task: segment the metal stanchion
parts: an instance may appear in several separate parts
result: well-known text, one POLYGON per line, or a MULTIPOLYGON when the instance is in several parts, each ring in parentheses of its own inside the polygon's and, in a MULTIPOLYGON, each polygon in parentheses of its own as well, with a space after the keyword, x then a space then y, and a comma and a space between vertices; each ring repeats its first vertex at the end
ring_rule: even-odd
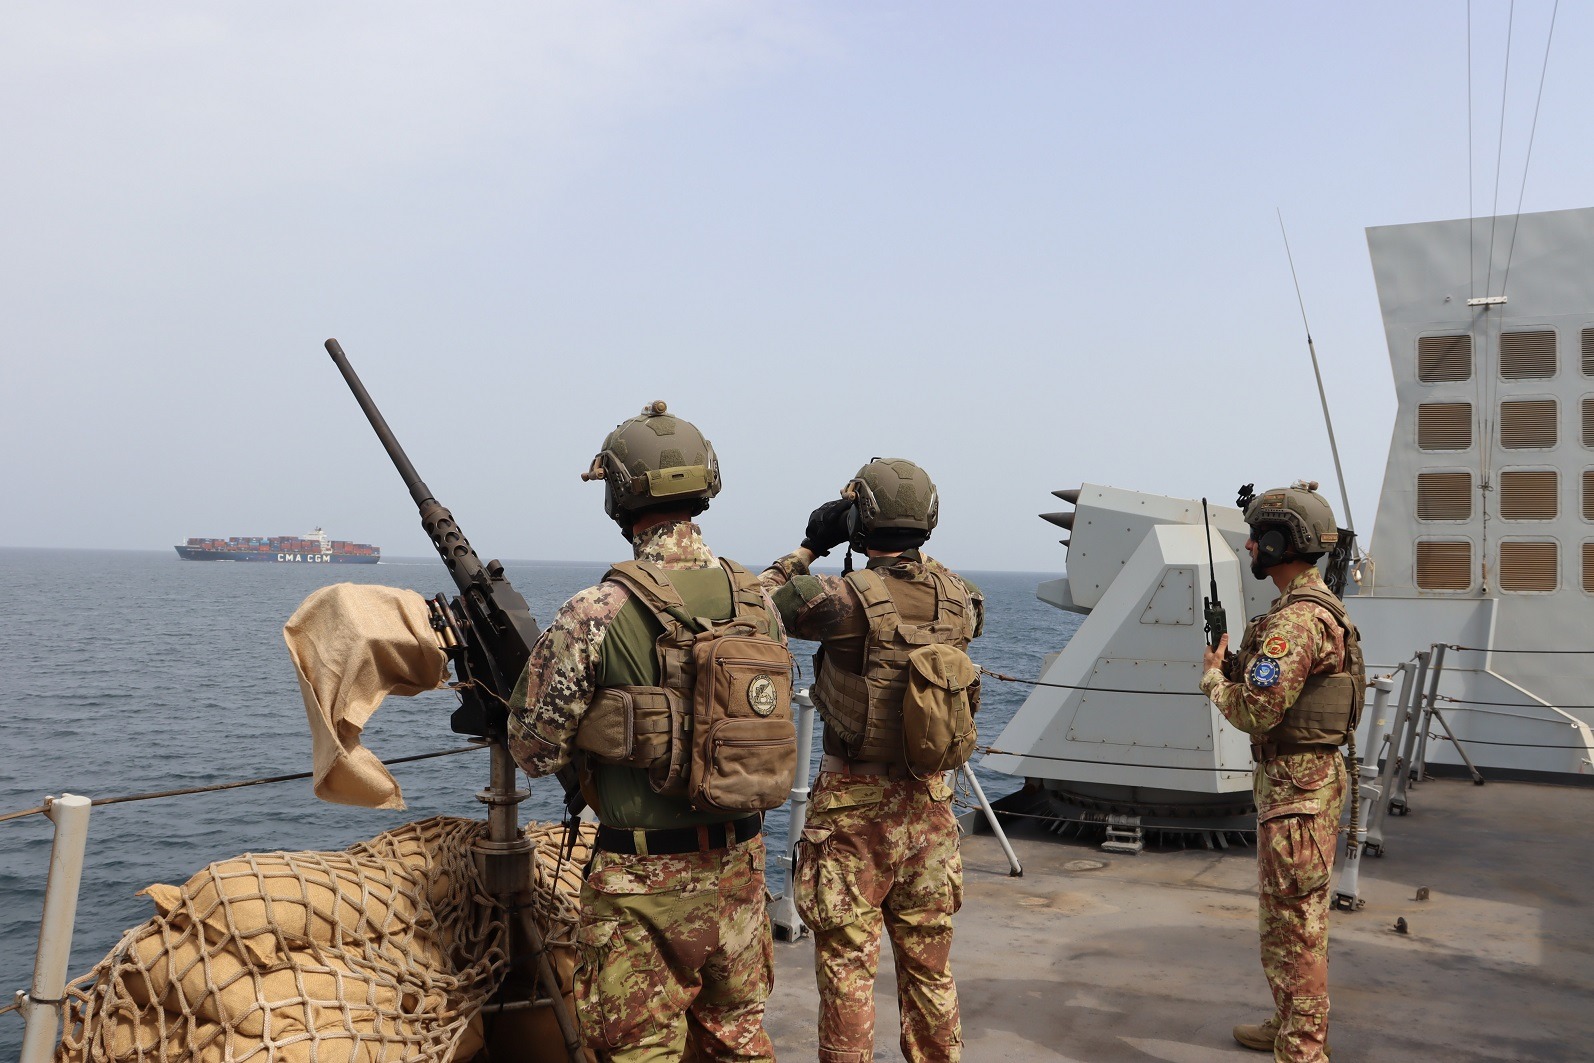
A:
POLYGON ((1428 651, 1421 651, 1416 654, 1416 673, 1412 686, 1410 699, 1404 702, 1403 724, 1405 728, 1399 749, 1400 770, 1396 772, 1388 803, 1390 814, 1405 815, 1410 811, 1406 793, 1415 775, 1415 749, 1422 721, 1423 690, 1432 654, 1428 651))
POLYGON ((775 862, 785 870, 785 883, 782 891, 770 904, 769 913, 775 935, 787 941, 797 941, 808 931, 796 909, 794 895, 794 880, 796 847, 804 828, 810 791, 809 783, 815 711, 808 689, 804 689, 794 694, 794 703, 797 709, 797 765, 790 797, 790 821, 786 850, 775 862))
POLYGON ((985 814, 988 823, 1007 857, 1010 867, 1010 877, 1021 877, 1023 873, 1021 865, 972 769, 972 765, 965 763, 958 770, 972 790, 985 814))
MULTIPOLYGON (((1358 774, 1360 782, 1360 803, 1355 820, 1358 825, 1355 836, 1347 839, 1346 854, 1338 882, 1331 896, 1332 907, 1347 911, 1355 911, 1364 904, 1359 894, 1359 877, 1360 857, 1367 838, 1371 812, 1380 792, 1377 781, 1380 775, 1375 751, 1372 764, 1356 763, 1351 766, 1358 774)), ((1379 729, 1386 717, 1389 694, 1395 686, 1390 677, 1376 677, 1371 682, 1375 692, 1372 706, 1374 725, 1369 731, 1369 737, 1379 729)))
MULTIPOLYGON (((1406 662, 1396 668, 1402 675, 1400 692, 1393 711, 1393 718, 1388 721, 1390 728, 1383 736, 1387 755, 1374 786, 1380 798, 1374 803, 1367 826, 1364 851, 1380 857, 1383 853, 1383 826, 1390 807, 1397 778, 1401 773, 1399 754, 1407 724, 1409 706, 1415 686, 1415 664, 1406 662)), ((1368 737, 1371 742, 1387 721, 1378 715, 1375 702, 1374 722, 1368 737)))
POLYGON ((45 1063, 52 1059, 59 1039, 59 1023, 78 900, 91 804, 90 799, 68 793, 58 798, 46 797, 46 815, 56 824, 31 991, 16 996, 27 1021, 19 1063, 45 1063))
POLYGON ((1413 762, 1413 781, 1420 781, 1426 777, 1426 754, 1432 715, 1436 715, 1437 692, 1447 649, 1446 644, 1434 644, 1429 648, 1432 655, 1427 695, 1420 717, 1418 744, 1413 762))

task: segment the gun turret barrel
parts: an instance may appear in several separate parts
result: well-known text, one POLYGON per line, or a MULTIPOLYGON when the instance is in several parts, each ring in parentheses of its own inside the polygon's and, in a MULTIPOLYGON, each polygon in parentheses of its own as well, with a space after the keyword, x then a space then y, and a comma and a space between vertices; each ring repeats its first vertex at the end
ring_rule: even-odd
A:
POLYGON ((1057 512, 1040 514, 1041 518, 1059 527, 1072 530, 1076 513, 1071 512, 1057 512))
POLYGON ((334 337, 325 341, 325 348, 340 371, 403 479, 417 505, 423 506, 429 501, 435 501, 428 488, 421 479, 347 359, 342 347, 334 337))
POLYGON ((1070 504, 1077 504, 1080 493, 1080 489, 1063 489, 1055 490, 1051 493, 1056 497, 1070 504))

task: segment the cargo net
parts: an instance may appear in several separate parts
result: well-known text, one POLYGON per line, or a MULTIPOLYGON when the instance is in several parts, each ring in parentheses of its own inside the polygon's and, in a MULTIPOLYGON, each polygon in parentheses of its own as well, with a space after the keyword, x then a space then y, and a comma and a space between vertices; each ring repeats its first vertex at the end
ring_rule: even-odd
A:
MULTIPOLYGON (((154 884, 143 891, 158 909, 153 919, 128 931, 94 970, 67 986, 65 1031, 56 1063, 147 1061, 342 1063, 467 1060, 484 1047, 482 1008, 499 988, 509 968, 506 911, 483 893, 470 845, 486 826, 474 820, 438 817, 397 828, 341 852, 282 852, 246 855, 212 864, 180 886, 154 884)), ((561 824, 532 824, 525 832, 538 842, 532 882, 533 916, 547 942, 568 1002, 581 880, 595 828, 585 823, 573 852, 560 860, 566 833, 561 824)), ((553 1038, 551 1047, 563 1061, 561 1042, 553 1038)))

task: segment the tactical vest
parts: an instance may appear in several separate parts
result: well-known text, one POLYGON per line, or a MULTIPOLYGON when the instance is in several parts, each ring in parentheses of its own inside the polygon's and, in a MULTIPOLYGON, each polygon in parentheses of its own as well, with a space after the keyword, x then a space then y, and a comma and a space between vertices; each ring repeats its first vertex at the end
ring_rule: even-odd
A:
POLYGON ((729 559, 720 559, 721 572, 729 580, 731 609, 729 618, 695 617, 665 570, 649 562, 629 561, 616 564, 603 577, 626 587, 662 630, 653 644, 653 667, 640 669, 655 674, 656 682, 645 685, 634 683, 600 686, 582 717, 574 743, 591 764, 641 770, 654 794, 679 800, 684 813, 692 764, 693 701, 698 679, 693 648, 706 637, 741 634, 774 644, 785 659, 787 691, 779 708, 789 721, 789 662, 758 577, 729 559))
MULTIPOLYGON (((1308 585, 1288 591, 1272 609, 1269 615, 1292 603, 1307 602, 1320 606, 1331 614, 1344 633, 1345 654, 1340 672, 1308 676, 1296 701, 1286 710, 1280 723, 1260 738, 1264 744, 1274 746, 1311 746, 1338 747, 1346 742, 1359 723, 1365 699, 1365 671, 1358 630, 1350 620, 1342 602, 1323 586, 1308 585)), ((1236 674, 1243 679, 1260 650, 1265 622, 1252 623, 1238 654, 1236 674)))
POLYGON ((844 577, 862 602, 869 628, 864 644, 862 674, 851 673, 833 663, 822 650, 816 658, 816 679, 810 694, 827 728, 843 741, 850 759, 891 764, 904 763, 902 710, 910 654, 921 646, 947 643, 963 650, 968 644, 972 604, 959 580, 949 574, 926 566, 929 583, 882 576, 872 569, 855 570, 844 577), (905 620, 896 602, 899 598, 913 615, 930 615, 930 621, 914 623, 905 620))

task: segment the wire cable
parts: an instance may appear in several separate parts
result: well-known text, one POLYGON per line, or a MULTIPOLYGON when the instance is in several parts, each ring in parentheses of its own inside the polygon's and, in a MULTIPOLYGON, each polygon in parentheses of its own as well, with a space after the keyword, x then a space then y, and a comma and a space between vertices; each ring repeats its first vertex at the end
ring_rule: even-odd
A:
POLYGON ((1536 129, 1547 72, 1549 55, 1560 1, 1556 0, 1552 13, 1546 43, 1534 113, 1527 146, 1516 214, 1518 220, 1513 226, 1512 238, 1508 250, 1505 270, 1502 281, 1502 295, 1506 293, 1520 219, 1536 129))
MULTIPOLYGON (((313 772, 297 773, 195 787, 102 798, 91 799, 90 806, 95 807, 219 791, 312 778, 313 772)), ((393 759, 381 762, 385 766, 403 764, 489 748, 487 743, 483 742, 455 748, 393 759)), ((0 815, 0 822, 46 812, 48 805, 0 815)))
POLYGON ((1473 647, 1454 644, 1446 644, 1446 649, 1458 651, 1503 654, 1544 654, 1567 655, 1592 655, 1594 651, 1588 650, 1572 650, 1525 648, 1518 648, 1508 649, 1489 647, 1473 647))
POLYGON ((1486 297, 1492 294, 1493 253, 1498 216, 1498 199, 1500 187, 1500 173, 1503 156, 1503 145, 1506 116, 1506 103, 1508 94, 1511 42, 1514 29, 1514 14, 1515 0, 1512 0, 1509 10, 1507 35, 1505 45, 1505 64, 1502 76, 1502 97, 1497 146, 1497 154, 1494 187, 1494 194, 1491 210, 1491 222, 1485 293, 1486 297))
POLYGON ((976 665, 980 673, 1002 681, 1040 687, 1075 690, 1100 693, 1105 692, 1158 696, 1196 697, 1207 698, 1207 695, 1198 691, 1175 691, 1086 686, 1025 679, 1008 675, 976 665))

